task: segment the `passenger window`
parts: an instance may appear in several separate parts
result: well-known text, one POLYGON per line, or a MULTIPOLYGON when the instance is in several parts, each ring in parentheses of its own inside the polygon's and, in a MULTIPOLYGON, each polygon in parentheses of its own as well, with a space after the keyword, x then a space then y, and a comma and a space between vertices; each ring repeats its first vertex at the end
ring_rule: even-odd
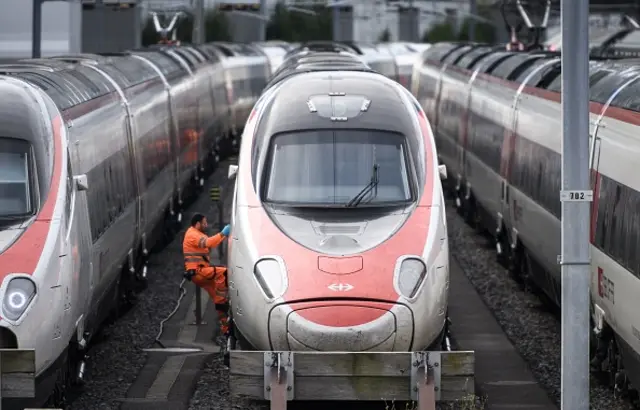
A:
POLYGON ((628 85, 618 93, 618 95, 612 100, 611 104, 612 106, 630 110, 640 112, 640 80, 635 80, 634 82, 628 85))

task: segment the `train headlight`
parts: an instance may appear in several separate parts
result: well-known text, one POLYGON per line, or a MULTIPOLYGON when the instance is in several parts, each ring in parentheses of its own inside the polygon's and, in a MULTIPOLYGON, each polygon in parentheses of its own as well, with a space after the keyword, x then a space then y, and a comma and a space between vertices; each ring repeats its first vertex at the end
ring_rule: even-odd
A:
POLYGON ((3 302, 3 315, 8 319, 14 321, 18 320, 23 314, 35 296, 36 294, 36 287, 33 281, 27 278, 19 277, 10 280, 5 292, 3 302))
POLYGON ((275 299, 281 296, 286 288, 286 273, 283 261, 278 258, 272 257, 266 257, 261 259, 255 264, 254 271, 254 275, 265 295, 269 299, 275 299))
POLYGON ((396 285, 398 290, 401 295, 409 299, 414 298, 427 275, 427 268, 424 262, 419 257, 405 257, 399 260, 399 266, 396 267, 396 285))

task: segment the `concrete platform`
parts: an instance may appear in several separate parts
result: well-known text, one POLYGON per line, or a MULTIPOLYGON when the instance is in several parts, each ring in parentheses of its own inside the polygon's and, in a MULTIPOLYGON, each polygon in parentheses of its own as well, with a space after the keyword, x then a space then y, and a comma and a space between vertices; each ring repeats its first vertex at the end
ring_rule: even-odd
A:
POLYGON ((154 350, 147 351, 147 362, 127 392, 127 397, 122 399, 120 410, 186 410, 205 364, 213 355, 220 354, 220 349, 213 340, 218 331, 217 318, 214 306, 206 292, 202 291, 201 305, 205 324, 198 326, 192 324, 195 320, 195 285, 186 281, 185 286, 187 292, 178 311, 165 325, 161 341, 167 349, 162 351, 160 346, 154 346, 154 350), (179 353, 171 352, 171 348, 186 348, 201 349, 193 353, 179 353))
POLYGON ((512 409, 541 410, 557 410, 558 408, 540 385, 536 381, 527 365, 503 332, 500 326, 471 284, 456 261, 452 257, 450 274, 451 280, 450 286, 449 313, 452 323, 452 335, 456 344, 461 350, 475 350, 475 366, 476 394, 487 399, 486 409, 505 410, 512 409))

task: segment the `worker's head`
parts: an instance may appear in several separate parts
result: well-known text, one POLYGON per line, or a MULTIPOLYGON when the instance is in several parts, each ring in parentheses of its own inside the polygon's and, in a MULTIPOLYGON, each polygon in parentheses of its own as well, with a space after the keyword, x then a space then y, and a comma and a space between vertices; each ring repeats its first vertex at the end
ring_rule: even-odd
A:
POLYGON ((198 230, 204 233, 208 226, 206 217, 199 213, 195 213, 197 214, 194 214, 191 220, 191 226, 198 230))

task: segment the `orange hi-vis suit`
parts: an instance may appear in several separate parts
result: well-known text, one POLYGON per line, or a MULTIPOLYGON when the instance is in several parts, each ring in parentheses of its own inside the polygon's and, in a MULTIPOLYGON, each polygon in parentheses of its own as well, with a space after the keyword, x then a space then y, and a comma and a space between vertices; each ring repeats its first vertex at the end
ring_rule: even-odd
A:
POLYGON ((219 266, 210 266, 210 250, 218 246, 225 238, 221 232, 209 238, 208 236, 194 227, 190 227, 186 232, 183 244, 183 250, 185 266, 186 271, 194 270, 195 274, 191 280, 198 286, 207 291, 214 303, 220 322, 222 334, 228 334, 228 290, 226 282, 226 268, 219 266))

